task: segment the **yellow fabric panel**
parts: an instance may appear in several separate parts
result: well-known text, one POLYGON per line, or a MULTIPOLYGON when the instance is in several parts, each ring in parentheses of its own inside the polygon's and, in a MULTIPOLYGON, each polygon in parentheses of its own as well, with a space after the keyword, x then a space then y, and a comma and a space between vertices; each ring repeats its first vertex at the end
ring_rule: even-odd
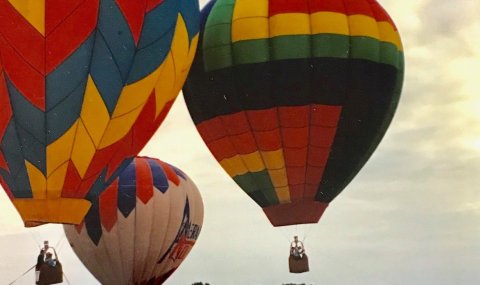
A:
POLYGON ((124 87, 120 96, 117 104, 113 113, 112 118, 116 118, 124 115, 139 107, 144 105, 151 94, 156 83, 158 79, 160 72, 162 68, 162 63, 159 67, 150 74, 144 78, 136 82, 131 84, 124 87))
POLYGON ((64 163, 70 160, 72 150, 75 139, 75 136, 77 131, 78 121, 77 121, 59 138, 55 141, 48 145, 46 150, 47 162, 47 177, 64 163))
POLYGON ((285 166, 284 158, 282 149, 278 149, 280 150, 272 151, 262 151, 260 152, 262 156, 265 165, 267 169, 277 169, 284 168, 285 166))
POLYGON ((82 121, 80 119, 78 126, 73 147, 71 158, 72 161, 80 175, 83 178, 87 170, 96 151, 95 146, 88 133, 82 121))
POLYGON ((123 138, 131 129, 134 123, 135 123, 145 104, 144 104, 139 106, 139 107, 124 115, 111 120, 101 141, 98 149, 102 149, 111 145, 123 138))
POLYGON ((270 37, 269 32, 269 22, 268 18, 260 17, 253 18, 243 18, 236 20, 232 23, 232 43, 244 40, 262 39, 270 37))
POLYGON ((248 170, 242 160, 240 156, 236 155, 236 156, 230 158, 224 159, 220 162, 221 165, 228 174, 232 177, 234 177, 238 175, 242 175, 248 172, 248 170))
POLYGON ((80 224, 90 207, 91 203, 87 200, 83 199, 65 198, 61 198, 57 199, 13 199, 12 202, 20 214, 26 226, 37 225, 40 223, 57 223, 80 224))
POLYGON ((232 20, 233 21, 243 18, 263 17, 268 18, 269 14, 268 8, 269 6, 269 0, 244 0, 242 1, 236 1, 233 13, 232 20))
POLYGON ((98 146, 107 127, 110 120, 110 116, 107 108, 93 80, 89 74, 87 83, 83 105, 82 104, 81 118, 95 145, 98 146))
MULTIPOLYGON (((173 56, 173 59, 175 67, 174 71, 175 77, 187 66, 188 56, 190 44, 187 28, 183 19, 179 14, 177 21, 175 33, 172 41, 171 52, 173 56)), ((175 98, 178 94, 179 90, 174 94, 168 94, 171 99, 175 98)))
POLYGON ((45 0, 8 0, 13 7, 35 28, 38 32, 45 36, 45 0))
POLYGON ((342 13, 330 12, 317 12, 312 14, 311 14, 310 18, 312 31, 312 34, 320 34, 327 33, 332 34, 349 35, 349 26, 348 19, 346 15, 342 13))
POLYGON ((59 198, 63 189, 64 182, 68 167, 68 161, 67 161, 59 167, 52 173, 47 177, 47 187, 48 191, 47 194, 48 198, 59 198))
POLYGON ((379 39, 379 29, 377 23, 375 19, 364 15, 352 15, 348 17, 350 30, 350 35, 355 36, 365 36, 377 39, 379 39))
POLYGON ((244 163, 250 172, 259 172, 263 170, 265 170, 265 166, 263 162, 262 158, 259 152, 257 151, 252 153, 244 155, 240 155, 244 163))
POLYGON ((32 164, 29 161, 25 160, 25 163, 30 183, 31 188, 32 190, 33 198, 38 199, 42 199, 46 198, 46 179, 42 172, 36 167, 32 164))
POLYGON ((190 43, 190 46, 188 50, 186 55, 186 59, 183 66, 182 65, 181 69, 177 69, 175 84, 174 90, 178 90, 175 93, 175 97, 178 95, 184 84, 192 63, 195 55, 198 43, 199 35, 197 34, 192 40, 190 43))
POLYGON ((283 14, 278 14, 273 16, 269 19, 270 23, 270 37, 290 35, 307 35, 311 34, 310 21, 310 15, 303 13, 287 13, 283 14))
POLYGON ((393 44, 397 46, 397 48, 401 51, 403 51, 403 47, 401 41, 399 33, 394 28, 389 22, 377 22, 380 35, 380 40, 384 42, 388 42, 393 44))
POLYGON ((288 182, 286 170, 287 169, 284 168, 280 169, 269 169, 268 172, 274 186, 275 187, 283 187, 288 186, 288 182))
POLYGON ((276 187, 275 190, 280 203, 282 204, 291 202, 290 197, 290 191, 288 186, 284 187, 276 187))
POLYGON ((166 103, 171 100, 171 96, 174 92, 175 80, 176 80, 175 69, 175 64, 174 64, 172 52, 169 52, 167 56, 162 64, 161 72, 158 80, 155 86, 156 110, 156 118, 160 114, 164 107, 166 103))

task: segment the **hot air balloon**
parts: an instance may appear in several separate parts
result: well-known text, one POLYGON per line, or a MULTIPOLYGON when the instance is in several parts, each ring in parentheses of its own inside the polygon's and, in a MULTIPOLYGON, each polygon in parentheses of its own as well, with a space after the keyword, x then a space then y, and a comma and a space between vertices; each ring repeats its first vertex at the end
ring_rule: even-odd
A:
POLYGON ((100 194, 97 201, 93 203, 82 224, 78 226, 72 225, 63 225, 66 235, 74 251, 83 263, 102 284, 162 284, 178 267, 195 244, 203 224, 203 203, 199 192, 192 180, 180 170, 157 159, 137 157, 104 192, 100 194))
POLYGON ((349 183, 372 155, 385 133, 394 115, 400 96, 404 71, 403 50, 399 34, 392 20, 382 7, 374 0, 216 0, 202 10, 199 47, 183 91, 188 109, 198 131, 216 159, 237 184, 261 207, 272 224, 276 226, 317 223, 328 205, 349 183))
POLYGON ((128 0, 42 1, 0 0, 0 182, 28 227, 48 222, 59 223, 80 223, 91 205, 85 198, 93 191, 112 181, 119 172, 143 147, 163 120, 182 86, 195 52, 198 38, 198 0, 128 0))

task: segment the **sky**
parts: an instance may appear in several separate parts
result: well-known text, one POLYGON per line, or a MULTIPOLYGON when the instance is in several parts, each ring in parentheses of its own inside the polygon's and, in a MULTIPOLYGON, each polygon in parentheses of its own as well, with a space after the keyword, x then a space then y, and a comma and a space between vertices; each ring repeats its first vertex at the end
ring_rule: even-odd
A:
MULTIPOLYGON (((191 120, 181 95, 163 124, 141 154, 161 159, 178 167, 190 176, 201 192, 205 207, 204 225, 197 243, 183 264, 165 284, 170 285, 187 285, 199 281, 208 282, 212 285, 260 284, 264 285, 294 283, 299 284, 366 284, 370 285, 399 284, 419 285, 430 284, 477 284, 480 280, 480 222, 480 78, 480 1, 476 0, 380 0, 380 4, 389 12, 400 30, 405 50, 406 74, 402 96, 395 117, 379 147, 357 176, 330 205, 318 224, 283 228, 273 228, 259 207, 243 193, 220 167, 201 140, 191 120), (288 274, 289 239, 295 234, 305 238, 305 245, 310 261, 310 272, 302 274, 288 274)), ((8 284, 32 266, 36 260, 37 246, 45 239, 56 245, 70 284, 98 284, 73 253, 63 235, 61 226, 51 225, 25 230, 18 215, 5 194, 0 191, 0 241, 5 249, 0 267, 1 284, 8 284)), ((30 272, 14 284, 31 284, 34 276, 30 272)))

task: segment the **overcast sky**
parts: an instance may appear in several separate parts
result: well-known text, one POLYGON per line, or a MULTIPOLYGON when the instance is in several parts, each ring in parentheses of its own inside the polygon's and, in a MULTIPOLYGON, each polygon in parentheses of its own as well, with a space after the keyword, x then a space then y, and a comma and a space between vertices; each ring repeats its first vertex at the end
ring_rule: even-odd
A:
MULTIPOLYGON (((406 74, 404 89, 396 115, 385 137, 371 159, 344 192, 332 202, 319 224, 286 228, 273 228, 259 207, 244 194, 220 168, 199 137, 180 96, 164 124, 141 154, 162 159, 182 169, 195 181, 203 196, 205 207, 204 226, 196 245, 185 262, 165 284, 170 285, 188 285, 196 281, 208 282, 213 285, 305 283, 310 284, 361 284, 376 285, 395 284, 424 285, 479 284, 480 274, 480 115, 480 0, 381 0, 383 5, 399 27, 405 48, 406 74), (305 245, 310 259, 310 273, 296 275, 288 273, 288 240, 296 231, 301 237, 306 233, 305 245)), ((70 285, 98 284, 76 258, 63 237, 61 228, 56 225, 24 230, 21 220, 2 191, 0 197, 0 241, 6 251, 0 264, 0 284, 8 284, 35 263, 37 243, 47 238, 53 243, 60 241, 60 253, 70 285)), ((30 274, 14 284, 31 284, 34 276, 30 274)))

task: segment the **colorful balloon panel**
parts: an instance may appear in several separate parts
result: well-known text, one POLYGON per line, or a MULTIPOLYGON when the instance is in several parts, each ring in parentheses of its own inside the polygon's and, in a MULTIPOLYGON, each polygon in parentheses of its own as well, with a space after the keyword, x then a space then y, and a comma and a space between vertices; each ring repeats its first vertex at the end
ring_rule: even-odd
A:
POLYGON ((95 277, 103 284, 161 284, 176 270, 195 244, 203 224, 203 203, 199 192, 192 180, 180 170, 157 159, 136 157, 113 183, 93 203, 82 224, 78 226, 64 225, 66 235, 75 253, 95 277))
POLYGON ((252 199, 263 208, 270 221, 276 226, 317 222, 328 204, 344 189, 370 157, 384 135, 393 117, 400 96, 404 71, 403 49, 399 34, 392 20, 381 6, 374 0, 216 0, 202 10, 202 23, 199 48, 184 89, 185 99, 190 113, 202 138, 223 168, 252 199))
POLYGON ((198 39, 198 23, 199 9, 197 0, 102 0, 68 1, 50 0, 46 1, 0 0, 0 182, 28 226, 46 222, 79 223, 91 204, 84 197, 92 194, 92 186, 113 180, 115 176, 126 164, 121 164, 125 159, 134 157, 143 147, 164 119, 183 84, 194 56, 198 39))

